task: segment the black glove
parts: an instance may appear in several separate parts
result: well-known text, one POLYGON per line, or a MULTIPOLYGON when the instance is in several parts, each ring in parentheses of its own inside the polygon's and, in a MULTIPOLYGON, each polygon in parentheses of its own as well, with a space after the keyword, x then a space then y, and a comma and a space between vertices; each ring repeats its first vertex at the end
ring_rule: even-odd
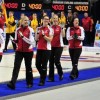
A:
POLYGON ((78 39, 78 35, 76 33, 73 35, 73 39, 78 39))

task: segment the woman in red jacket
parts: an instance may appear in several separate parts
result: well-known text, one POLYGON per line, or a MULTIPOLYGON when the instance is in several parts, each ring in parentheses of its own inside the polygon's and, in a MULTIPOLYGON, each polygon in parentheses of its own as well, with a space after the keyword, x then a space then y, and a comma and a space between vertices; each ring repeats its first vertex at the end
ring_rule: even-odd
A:
POLYGON ((79 26, 79 19, 78 18, 74 18, 72 22, 72 26, 67 29, 67 33, 65 34, 68 36, 66 36, 69 43, 69 53, 71 58, 72 64, 73 67, 71 72, 70 77, 72 80, 78 77, 79 74, 78 69, 78 61, 82 51, 82 43, 83 45, 82 41, 84 40, 84 31, 83 27, 79 26))
POLYGON ((15 89, 15 86, 16 82, 19 72, 21 64, 21 63, 24 57, 25 62, 26 72, 26 79, 27 87, 30 88, 33 86, 33 78, 32 69, 31 65, 32 65, 33 52, 34 36, 34 32, 32 28, 28 26, 28 22, 29 20, 27 16, 24 16, 22 20, 21 27, 17 28, 15 34, 15 42, 17 46, 15 54, 14 67, 11 80, 7 85, 10 89, 15 89))
POLYGON ((48 25, 49 23, 49 18, 47 15, 42 17, 44 18, 42 19, 43 21, 43 25, 42 26, 38 28, 38 31, 36 35, 36 39, 38 42, 37 43, 37 47, 36 62, 36 66, 38 70, 40 75, 40 79, 39 86, 41 86, 45 85, 45 81, 47 73, 47 64, 50 57, 51 51, 51 43, 53 36, 53 32, 52 28, 48 25))
POLYGON ((4 26, 5 18, 2 14, 2 12, 0 12, 0 28, 4 30, 4 26))
POLYGON ((5 40, 4 27, 5 18, 4 17, 2 14, 2 12, 0 12, 0 63, 2 59, 3 51, 5 44, 5 40))
POLYGON ((58 15, 55 14, 53 17, 53 23, 52 28, 54 32, 53 41, 52 39, 51 45, 52 47, 51 54, 49 62, 49 78, 48 82, 53 82, 54 80, 54 65, 56 65, 57 71, 59 76, 59 80, 62 80, 63 78, 63 72, 62 67, 60 62, 60 58, 62 54, 64 45, 63 40, 64 33, 63 30, 59 24, 59 20, 58 15))

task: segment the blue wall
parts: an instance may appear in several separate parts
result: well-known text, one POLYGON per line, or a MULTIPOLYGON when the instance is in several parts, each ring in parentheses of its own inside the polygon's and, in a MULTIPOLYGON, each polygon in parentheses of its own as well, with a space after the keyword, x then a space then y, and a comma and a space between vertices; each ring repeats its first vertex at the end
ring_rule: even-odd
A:
MULTIPOLYGON (((19 20, 20 18, 20 14, 22 13, 26 13, 24 14, 28 16, 28 17, 32 15, 33 13, 37 13, 39 19, 41 16, 41 11, 15 11, 14 13, 15 19, 19 20)), ((47 12, 48 16, 51 17, 51 10, 49 9, 47 9, 43 11, 47 12)), ((82 19, 83 18, 83 14, 79 14, 79 19, 82 19)), ((67 17, 67 12, 66 15, 67 17)))

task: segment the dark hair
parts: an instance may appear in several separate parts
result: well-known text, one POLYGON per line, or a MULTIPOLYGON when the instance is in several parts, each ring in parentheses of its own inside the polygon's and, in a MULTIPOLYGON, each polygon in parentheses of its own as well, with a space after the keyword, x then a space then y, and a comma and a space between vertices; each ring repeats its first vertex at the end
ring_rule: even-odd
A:
POLYGON ((76 18, 78 19, 80 18, 76 17, 74 18, 73 18, 71 22, 70 27, 74 27, 73 23, 76 18))
POLYGON ((46 15, 41 18, 44 19, 46 17, 50 18, 48 17, 50 16, 46 15))
POLYGON ((77 18, 78 16, 78 12, 74 12, 73 15, 73 17, 77 18), (75 16, 74 17, 74 15, 75 15, 75 16))

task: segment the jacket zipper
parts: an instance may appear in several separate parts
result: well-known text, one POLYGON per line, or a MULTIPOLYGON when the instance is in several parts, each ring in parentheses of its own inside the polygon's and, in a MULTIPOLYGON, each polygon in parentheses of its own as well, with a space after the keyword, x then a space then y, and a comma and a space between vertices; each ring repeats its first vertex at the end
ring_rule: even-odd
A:
MULTIPOLYGON (((22 40, 22 52, 23 50, 23 38, 22 40)), ((25 30, 22 30, 22 34, 24 31, 25 30)))

